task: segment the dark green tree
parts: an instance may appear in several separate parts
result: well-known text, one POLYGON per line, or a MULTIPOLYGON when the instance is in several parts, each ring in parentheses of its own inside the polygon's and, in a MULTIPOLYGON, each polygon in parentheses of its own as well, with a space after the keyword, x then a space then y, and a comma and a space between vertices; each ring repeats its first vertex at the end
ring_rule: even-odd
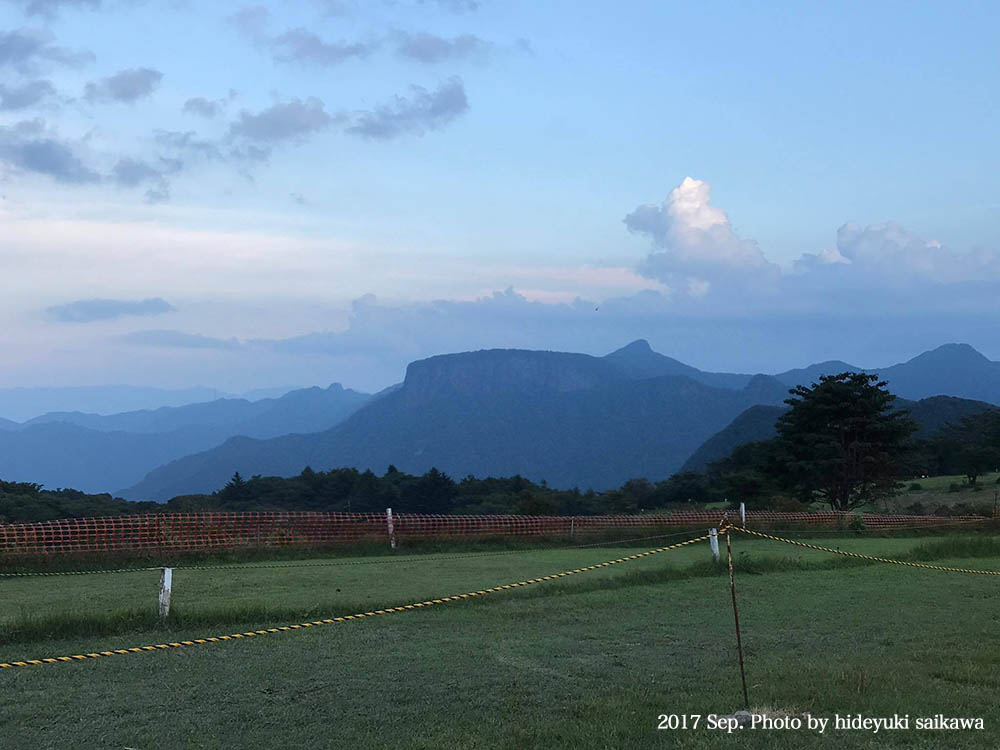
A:
POLYGON ((450 513, 453 509, 453 504, 458 492, 458 488, 448 475, 433 467, 422 476, 410 478, 401 488, 400 497, 400 510, 421 513, 450 513))
POLYGON ((964 474, 971 485, 976 485, 979 476, 995 470, 1000 466, 1000 410, 991 409, 964 418, 957 423, 948 425, 941 429, 932 441, 938 460, 940 472, 948 474, 964 474))
POLYGON ((729 456, 709 465, 706 470, 706 475, 716 495, 729 499, 732 503, 745 502, 748 508, 755 509, 771 507, 774 498, 781 495, 784 488, 775 478, 780 472, 775 469, 779 464, 779 444, 777 438, 772 440, 753 442, 737 446, 729 456))
POLYGON ((780 480, 797 492, 805 502, 820 497, 836 511, 846 511, 896 494, 898 466, 909 445, 909 439, 918 427, 906 412, 893 408, 894 395, 886 390, 887 383, 870 374, 847 372, 822 378, 810 387, 799 386, 789 392, 793 397, 785 401, 791 408, 778 419, 778 456, 772 467, 780 480))
POLYGON ((247 499, 249 494, 248 484, 237 470, 226 485, 218 493, 221 500, 226 503, 238 503, 247 499))
POLYGON ((714 498, 707 479, 702 473, 688 471, 672 475, 666 480, 657 483, 653 492, 647 501, 654 505, 659 506, 681 503, 705 502, 714 498))

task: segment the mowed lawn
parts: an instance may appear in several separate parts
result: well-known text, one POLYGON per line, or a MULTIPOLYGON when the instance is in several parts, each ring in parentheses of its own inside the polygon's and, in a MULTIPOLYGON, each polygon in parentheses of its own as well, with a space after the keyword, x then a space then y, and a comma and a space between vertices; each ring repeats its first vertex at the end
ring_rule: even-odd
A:
MULTIPOLYGON (((737 576, 752 707, 786 713, 983 717, 986 730, 809 733, 790 730, 744 730, 730 737, 707 730, 656 730, 659 714, 725 714, 741 708, 728 576, 705 565, 707 543, 568 578, 426 609, 226 643, 0 671, 2 748, 71 748, 499 747, 611 748, 654 747, 997 747, 1000 743, 1000 577, 955 574, 880 564, 829 568, 824 554, 736 536, 733 549, 746 566, 769 558, 773 571, 737 576)), ((130 625, 106 614, 155 607, 155 573, 1 580, 0 626, 9 635, 0 647, 0 661, 78 653, 222 634, 459 593, 619 557, 635 550, 599 549, 554 550, 335 566, 176 572, 174 597, 180 620, 167 632, 150 627, 108 635, 13 639, 26 616, 42 622, 64 616, 112 630, 130 625), (250 618, 223 628, 188 627, 184 618, 225 621, 226 613, 250 618), (303 616, 285 620, 260 619, 278 612, 303 616)), ((819 542, 869 554, 900 555, 927 540, 845 538, 819 542)), ((1000 557, 962 557, 933 564, 1000 570, 1000 557)))

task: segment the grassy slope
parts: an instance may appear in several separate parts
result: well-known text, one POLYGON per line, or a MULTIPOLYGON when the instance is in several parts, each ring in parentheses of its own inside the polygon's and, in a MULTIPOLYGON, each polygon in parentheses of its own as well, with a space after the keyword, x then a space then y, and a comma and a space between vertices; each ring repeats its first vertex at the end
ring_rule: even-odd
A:
MULTIPOLYGON (((726 577, 691 568, 707 557, 707 547, 699 546, 572 578, 458 604, 241 642, 1 672, 0 720, 6 728, 4 747, 247 747, 332 746, 421 747, 810 747, 831 741, 800 733, 745 732, 737 739, 698 732, 656 732, 657 714, 729 712, 740 706, 726 577), (656 581, 665 566, 695 577, 656 581)), ((1000 586, 995 578, 921 571, 884 565, 786 571, 740 576, 738 583, 752 703, 796 712, 984 716, 987 732, 840 734, 836 744, 854 747, 996 747, 1000 737, 994 697, 1000 686, 1000 650, 996 647, 1000 586)), ((346 613, 355 603, 387 603, 457 592, 616 557, 618 550, 536 552, 435 562, 232 572, 178 572, 177 608, 204 611, 261 602, 293 609, 324 603, 317 615, 346 613)), ((110 608, 153 604, 156 575, 107 576, 0 581, 6 626, 17 621, 28 606, 92 616, 110 608)), ((97 639, 75 636, 48 642, 0 645, 0 660, 187 638, 274 624, 256 619, 222 630, 180 628, 168 635, 150 631, 97 639)), ((827 560, 817 553, 737 537, 733 545, 745 565, 791 553, 810 566, 827 560)), ((848 539, 825 543, 875 554, 902 555, 926 539, 848 539)), ((939 562, 1000 570, 1000 556, 939 562)))
MULTIPOLYGON (((989 473, 980 477, 977 483, 982 491, 973 491, 969 488, 959 492, 948 491, 952 484, 964 485, 966 481, 965 475, 942 475, 925 478, 916 478, 903 482, 904 488, 898 495, 887 501, 889 509, 894 512, 906 513, 909 506, 918 502, 924 505, 924 513, 932 513, 939 505, 952 506, 962 503, 993 506, 995 492, 1000 491, 1000 474, 989 473), (920 484, 921 490, 909 490, 908 486, 913 483, 920 484)), ((864 512, 885 512, 885 505, 880 502, 874 506, 865 508, 864 512)))

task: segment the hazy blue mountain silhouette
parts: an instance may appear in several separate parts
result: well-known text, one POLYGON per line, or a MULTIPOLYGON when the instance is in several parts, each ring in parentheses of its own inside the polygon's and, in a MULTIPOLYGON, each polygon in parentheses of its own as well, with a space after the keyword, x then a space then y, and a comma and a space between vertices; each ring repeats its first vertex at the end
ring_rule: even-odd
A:
POLYGON ((407 472, 422 473, 432 467, 456 475, 523 475, 555 486, 606 489, 635 476, 664 477, 675 471, 694 448, 748 406, 761 400, 774 404, 784 398, 788 388, 770 376, 731 376, 746 388, 717 388, 688 376, 689 371, 638 343, 605 357, 545 351, 491 350, 439 356, 411 363, 402 386, 366 406, 336 428, 316 435, 293 435, 265 441, 234 439, 212 450, 175 461, 150 473, 143 482, 122 492, 126 497, 156 499, 217 489, 237 470, 244 474, 297 474, 307 464, 318 470, 348 465, 382 472, 390 463, 407 472))
POLYGON ((903 363, 888 367, 871 370, 889 383, 889 389, 901 397, 916 400, 935 395, 947 395, 1000 405, 1000 362, 991 361, 968 344, 946 344, 903 363))
POLYGON ((706 372, 654 351, 645 339, 639 339, 607 355, 603 359, 613 363, 633 378, 648 378, 669 375, 681 375, 711 386, 723 388, 738 389, 747 385, 754 376, 747 374, 739 374, 706 372))
POLYGON ((22 424, 8 421, 0 426, 0 477, 8 480, 37 482, 51 488, 72 487, 89 492, 103 492, 138 482, 149 470, 182 456, 208 449, 237 434, 263 438, 296 432, 317 432, 339 423, 370 398, 335 384, 326 389, 316 387, 294 391, 277 398, 259 400, 221 399, 204 403, 107 415, 74 412, 46 414, 22 424))
MULTIPOLYGON (((706 372, 654 351, 643 339, 602 357, 562 352, 491 350, 437 356, 411 363, 404 382, 371 397, 339 389, 300 389, 275 400, 220 399, 203 404, 102 415, 69 412, 43 415, 22 425, 0 422, 0 476, 57 485, 64 483, 94 492, 126 487, 127 497, 155 499, 217 489, 237 470, 245 474, 296 474, 307 464, 317 469, 350 465, 382 472, 389 463, 418 474, 433 466, 456 475, 520 474, 558 486, 604 489, 638 475, 660 480, 684 466, 699 451, 716 455, 743 435, 762 436, 755 420, 774 422, 766 411, 751 411, 708 447, 702 446, 750 407, 781 405, 790 385, 811 383, 822 375, 860 369, 836 359, 772 376, 706 372)), ((966 344, 948 344, 896 365, 873 369, 897 394, 915 401, 939 394, 1000 404, 1000 367, 966 344)))
POLYGON ((121 385, 96 386, 40 387, 17 387, 0 389, 0 415, 7 419, 21 422, 48 412, 84 410, 95 413, 108 414, 141 409, 150 409, 211 401, 231 394, 220 393, 217 389, 202 387, 174 389, 121 385))
POLYGON ((775 375, 777 379, 790 386, 802 384, 807 385, 818 380, 821 375, 830 375, 848 371, 857 372, 864 371, 876 374, 888 383, 888 389, 900 397, 916 400, 938 395, 947 395, 1000 405, 1000 362, 991 361, 968 344, 951 343, 943 345, 904 362, 890 366, 862 368, 839 361, 826 362, 795 370, 791 370, 775 375))

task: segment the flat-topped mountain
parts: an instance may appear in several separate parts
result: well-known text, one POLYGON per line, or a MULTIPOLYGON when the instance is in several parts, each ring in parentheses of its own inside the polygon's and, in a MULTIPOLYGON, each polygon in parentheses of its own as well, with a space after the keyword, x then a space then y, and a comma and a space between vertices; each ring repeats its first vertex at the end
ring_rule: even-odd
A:
POLYGON ((428 394, 454 391, 485 396, 513 393, 538 395, 585 390, 610 382, 628 379, 629 375, 607 358, 598 358, 583 354, 509 349, 496 349, 436 356, 409 363, 403 386, 410 393, 428 394))
POLYGON ((661 374, 657 368, 636 367, 638 344, 604 357, 528 350, 487 350, 434 357, 410 364, 402 386, 363 408, 339 426, 317 435, 295 435, 264 441, 232 440, 211 451, 181 459, 151 473, 143 482, 123 492, 126 497, 156 499, 217 489, 237 470, 250 475, 259 473, 296 474, 307 464, 316 469, 348 466, 383 471, 390 463, 409 473, 422 473, 433 467, 454 475, 501 476, 520 474, 556 486, 607 489, 635 476, 664 477, 675 471, 694 448, 753 402, 780 403, 788 389, 771 376, 744 377, 745 388, 718 388, 683 374, 661 374))

